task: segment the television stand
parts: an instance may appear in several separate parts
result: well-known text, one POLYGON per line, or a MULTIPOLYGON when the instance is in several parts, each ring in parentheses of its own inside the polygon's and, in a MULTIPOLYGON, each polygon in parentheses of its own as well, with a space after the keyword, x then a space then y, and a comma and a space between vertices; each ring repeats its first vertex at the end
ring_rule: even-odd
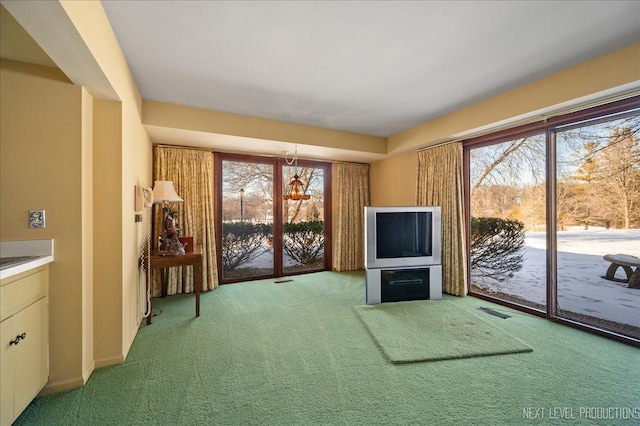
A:
POLYGON ((393 302, 415 300, 440 300, 442 297, 442 270, 441 265, 424 265, 426 266, 394 268, 366 269, 366 303, 370 305, 388 302, 393 302))

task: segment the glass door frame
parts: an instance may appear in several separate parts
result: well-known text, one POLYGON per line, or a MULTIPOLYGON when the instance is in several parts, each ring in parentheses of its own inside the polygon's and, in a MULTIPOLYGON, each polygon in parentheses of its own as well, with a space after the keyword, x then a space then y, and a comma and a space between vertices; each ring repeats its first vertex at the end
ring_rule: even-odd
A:
POLYGON ((586 121, 606 120, 608 116, 627 112, 631 114, 640 108, 640 95, 601 105, 575 111, 548 118, 541 117, 539 121, 469 139, 463 141, 464 216, 466 229, 467 275, 467 282, 471 284, 470 251, 471 244, 470 189, 470 150, 515 139, 536 133, 546 133, 546 231, 547 251, 546 255, 547 297, 545 312, 488 295, 472 292, 470 284, 466 294, 506 306, 554 321, 640 347, 640 340, 611 332, 595 326, 575 321, 558 315, 557 292, 557 202, 556 191, 557 187, 556 170, 556 135, 557 131, 580 126, 586 121))
MULTIPOLYGON (((471 188, 470 151, 476 149, 538 134, 545 133, 546 129, 543 123, 532 123, 517 128, 509 129, 481 137, 463 141, 463 161, 465 220, 466 233, 467 271, 468 295, 494 302, 520 310, 536 316, 546 317, 549 310, 550 299, 548 285, 546 299, 546 312, 535 308, 502 299, 485 294, 473 291, 471 284, 471 221, 471 188)), ((546 262, 546 275, 548 284, 550 275, 550 251, 548 235, 550 223, 549 208, 549 175, 548 138, 545 147, 547 151, 547 157, 545 162, 547 207, 546 216, 547 239, 546 262)))
POLYGON ((331 163, 313 160, 297 159, 298 167, 318 168, 323 170, 324 211, 324 264, 322 269, 306 270, 302 272, 284 272, 283 263, 283 191, 284 185, 282 172, 283 166, 290 166, 283 158, 263 156, 214 152, 214 197, 215 201, 214 218, 216 249, 216 256, 218 267, 218 278, 220 284, 224 284, 296 275, 332 269, 332 198, 331 163), (222 187, 222 161, 232 161, 254 163, 269 164, 273 166, 273 240, 274 262, 274 273, 270 275, 238 279, 223 279, 222 262, 222 202, 223 198, 222 187))

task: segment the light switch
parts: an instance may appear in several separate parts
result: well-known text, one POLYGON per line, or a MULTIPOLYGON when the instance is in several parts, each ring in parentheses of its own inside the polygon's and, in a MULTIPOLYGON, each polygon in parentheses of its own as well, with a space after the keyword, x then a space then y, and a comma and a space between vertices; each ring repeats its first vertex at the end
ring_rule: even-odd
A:
POLYGON ((45 210, 30 210, 29 213, 29 228, 45 228, 45 210))

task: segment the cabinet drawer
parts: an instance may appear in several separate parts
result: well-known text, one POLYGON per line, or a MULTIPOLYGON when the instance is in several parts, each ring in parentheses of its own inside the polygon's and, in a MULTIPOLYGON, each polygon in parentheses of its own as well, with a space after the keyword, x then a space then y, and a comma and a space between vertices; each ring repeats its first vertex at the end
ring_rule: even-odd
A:
POLYGON ((0 288, 0 321, 4 320, 30 304, 47 295, 48 281, 48 267, 41 267, 16 276, 16 279, 9 282, 3 282, 0 288))

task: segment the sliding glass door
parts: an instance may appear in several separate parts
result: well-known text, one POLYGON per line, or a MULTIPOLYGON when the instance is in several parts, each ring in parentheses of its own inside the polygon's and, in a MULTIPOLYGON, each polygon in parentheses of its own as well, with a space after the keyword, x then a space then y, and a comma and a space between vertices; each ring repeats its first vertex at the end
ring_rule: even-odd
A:
POLYGON ((573 126, 554 129, 556 155, 557 279, 557 316, 596 326, 616 333, 627 334, 640 338, 640 289, 630 288, 623 268, 619 268, 613 279, 606 279, 605 275, 610 263, 602 256, 617 253, 640 256, 640 146, 638 135, 640 128, 640 115, 626 115, 622 117, 610 117, 573 126))
POLYGON ((488 295, 543 311, 546 306, 546 244, 545 231, 546 227, 545 156, 545 134, 533 133, 527 135, 472 149, 469 154, 470 169, 470 254, 471 290, 476 293, 488 295))
POLYGON ((576 112, 464 142, 469 219, 470 293, 539 313, 553 319, 600 332, 622 339, 640 341, 640 291, 628 277, 636 271, 635 267, 620 267, 613 274, 612 263, 604 256, 620 254, 640 258, 640 96, 583 111, 576 112))
POLYGON ((221 283, 287 275, 331 269, 330 254, 330 222, 324 219, 330 217, 330 163, 300 160, 290 165, 283 159, 225 154, 217 154, 218 163, 216 183, 218 205, 216 221, 220 278, 221 283), (288 185, 295 175, 302 184, 302 193, 309 197, 282 197, 287 194, 288 185))
POLYGON ((274 230, 274 208, 273 199, 274 165, 260 162, 234 159, 221 160, 221 203, 222 237, 218 248, 221 252, 221 281, 241 280, 274 275, 275 263, 272 245, 274 230))
POLYGON ((282 165, 282 174, 283 192, 286 192, 288 183, 297 176, 301 181, 306 194, 311 197, 307 200, 283 200, 282 219, 283 227, 283 270, 284 274, 306 272, 323 269, 326 262, 325 255, 325 172, 325 167, 298 167, 286 165, 282 165))

